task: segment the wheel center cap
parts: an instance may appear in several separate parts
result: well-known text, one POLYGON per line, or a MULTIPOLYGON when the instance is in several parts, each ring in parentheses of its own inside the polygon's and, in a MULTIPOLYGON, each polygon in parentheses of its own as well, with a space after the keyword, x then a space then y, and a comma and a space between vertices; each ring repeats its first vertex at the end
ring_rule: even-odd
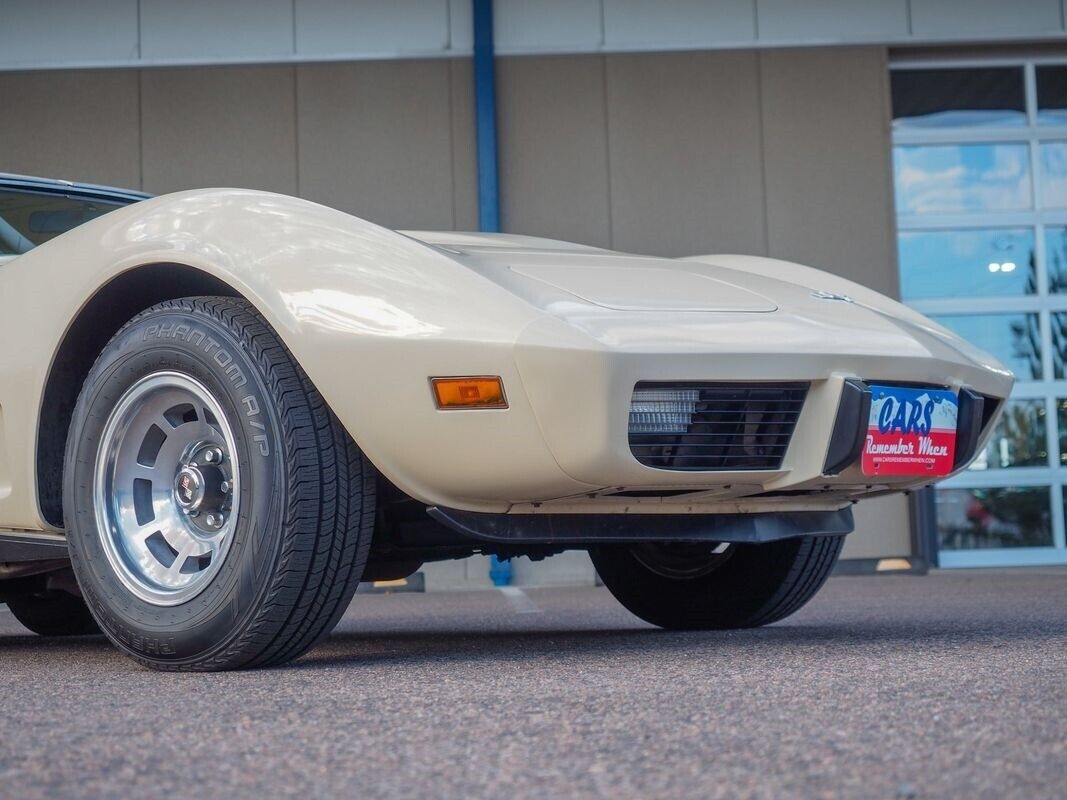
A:
POLYGON ((203 501, 205 493, 205 483, 203 474, 196 467, 184 466, 175 478, 174 487, 174 492, 177 503, 185 510, 196 510, 203 501))

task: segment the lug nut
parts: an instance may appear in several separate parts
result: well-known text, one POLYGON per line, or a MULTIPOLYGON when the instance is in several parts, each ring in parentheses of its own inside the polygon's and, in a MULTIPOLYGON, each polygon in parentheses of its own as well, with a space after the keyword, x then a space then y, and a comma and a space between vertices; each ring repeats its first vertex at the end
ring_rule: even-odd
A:
POLYGON ((221 463, 223 459, 222 451, 215 447, 205 450, 203 457, 206 462, 210 464, 214 464, 221 463))
POLYGON ((222 526, 223 520, 221 515, 213 513, 209 513, 206 517, 206 522, 208 526, 217 528, 222 526))
POLYGON ((199 516, 199 510, 195 509, 188 509, 187 514, 191 517, 195 517, 199 516))
POLYGON ((229 481, 224 480, 220 485, 220 491, 224 493, 229 493, 232 487, 229 481))

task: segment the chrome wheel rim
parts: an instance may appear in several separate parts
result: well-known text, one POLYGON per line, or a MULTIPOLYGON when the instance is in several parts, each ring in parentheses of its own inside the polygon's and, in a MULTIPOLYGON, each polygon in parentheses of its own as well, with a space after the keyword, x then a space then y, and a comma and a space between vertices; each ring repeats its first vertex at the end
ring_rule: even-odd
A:
POLYGON ((109 563, 125 588, 142 600, 158 606, 174 606, 188 601, 206 589, 219 571, 232 544, 239 509, 240 467, 233 432, 219 403, 203 384, 181 373, 161 371, 142 378, 124 393, 107 419, 100 441, 94 475, 93 496, 99 538, 109 563))

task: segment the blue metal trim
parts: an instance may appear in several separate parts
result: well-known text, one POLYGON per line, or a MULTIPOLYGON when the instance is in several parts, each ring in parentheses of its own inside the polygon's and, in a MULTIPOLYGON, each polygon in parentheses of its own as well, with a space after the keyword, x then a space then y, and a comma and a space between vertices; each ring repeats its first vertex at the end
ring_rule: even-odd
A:
POLYGON ((42 194, 71 195, 120 203, 131 203, 150 198, 152 195, 139 191, 52 179, 18 175, 0 172, 0 189, 4 189, 42 194))
POLYGON ((475 94, 479 219, 480 230, 484 232, 499 232, 500 226, 495 77, 494 73, 493 8, 492 0, 472 0, 474 47, 474 82, 475 94))

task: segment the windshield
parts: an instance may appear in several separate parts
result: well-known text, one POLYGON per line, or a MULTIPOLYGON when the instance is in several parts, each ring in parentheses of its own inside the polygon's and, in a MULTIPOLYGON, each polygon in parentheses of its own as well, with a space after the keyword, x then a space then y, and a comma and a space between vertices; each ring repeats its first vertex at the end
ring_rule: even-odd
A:
POLYGON ((18 255, 80 225, 127 204, 123 202, 116 202, 56 194, 30 192, 6 189, 0 189, 0 255, 18 255))

